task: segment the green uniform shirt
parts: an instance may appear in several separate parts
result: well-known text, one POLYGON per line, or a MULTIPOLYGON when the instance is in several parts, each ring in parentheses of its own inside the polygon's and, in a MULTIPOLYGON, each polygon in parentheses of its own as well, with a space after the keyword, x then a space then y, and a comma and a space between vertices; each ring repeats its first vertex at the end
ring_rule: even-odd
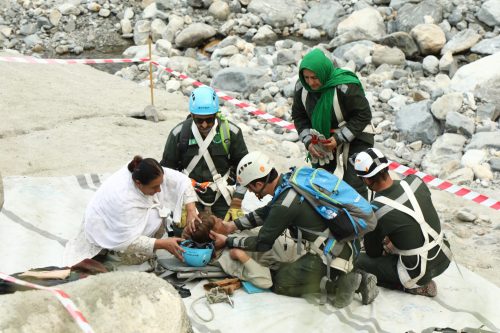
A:
MULTIPOLYGON (((389 206, 373 201, 372 204, 375 208, 376 213, 378 220, 375 230, 366 234, 364 238, 364 243, 367 255, 371 257, 378 257, 382 255, 383 251, 383 246, 382 241, 387 236, 396 248, 403 250, 414 249, 420 247, 424 244, 424 238, 420 227, 414 219, 406 214, 389 206)), ((419 204, 426 222, 439 234, 441 230, 440 221, 437 213, 432 203, 431 194, 428 188, 421 179, 414 175, 409 175, 405 179, 412 189, 419 204)), ((383 196, 399 202, 411 209, 413 209, 401 185, 399 180, 394 180, 393 186, 377 193, 374 197, 383 196)), ((442 250, 435 259, 427 262, 426 274, 422 280, 435 276, 432 272, 447 267, 450 262, 442 250)), ((411 268, 417 264, 417 256, 403 256, 403 261, 406 267, 411 268)), ((418 275, 420 271, 420 265, 414 269, 409 271, 410 276, 414 277, 418 275)), ((439 247, 436 246, 428 252, 428 258, 434 257, 439 247)), ((445 244, 449 246, 449 244, 445 239, 445 244)), ((433 238, 429 236, 429 242, 433 238)))
MULTIPOLYGON (((257 236, 230 236, 227 238, 226 245, 231 248, 237 247, 250 251, 264 252, 271 249, 275 241, 286 229, 290 229, 292 236, 296 238, 297 232, 297 227, 306 228, 320 233, 326 229, 326 224, 322 217, 305 201, 292 189, 288 188, 283 191, 276 200, 263 207, 256 210, 235 221, 237 228, 241 230, 254 228, 258 226, 262 226, 257 236)), ((302 234, 304 239, 313 242, 318 236, 304 231, 302 234)), ((283 175, 279 179, 278 186, 283 182, 283 175)))
MULTIPOLYGON (((336 93, 338 96, 339 105, 345 121, 345 125, 350 131, 354 137, 353 140, 346 140, 350 142, 359 140, 364 141, 373 147, 374 139, 372 134, 363 133, 364 128, 370 123, 372 116, 369 104, 360 87, 355 84, 343 84, 336 87, 336 93)), ((303 88, 299 80, 297 83, 292 108, 292 116, 296 129, 303 140, 305 135, 312 127, 311 119, 314 108, 321 95, 319 92, 308 92, 306 102, 305 108, 302 101, 302 92, 303 88)), ((339 128, 338 123, 332 106, 332 121, 331 128, 339 128)), ((346 142, 343 137, 339 137, 338 133, 332 133, 337 143, 346 142)))
MULTIPOLYGON (((231 185, 235 184, 234 177, 235 171, 239 162, 248 152, 241 129, 233 123, 229 121, 230 136, 229 155, 224 148, 220 134, 220 119, 218 122, 217 133, 208 148, 209 153, 219 174, 223 177, 229 169, 231 172, 231 176, 228 182, 231 185)), ((193 123, 190 117, 175 127, 170 133, 165 146, 162 159, 160 165, 181 171, 185 169, 193 158, 198 154, 199 147, 189 125, 190 137, 186 151, 182 153, 178 150, 182 127, 185 122, 193 123)), ((200 183, 208 181, 213 181, 212 175, 203 157, 188 176, 200 183)), ((202 200, 208 202, 212 202, 215 197, 215 193, 209 188, 205 194, 199 194, 202 200)))

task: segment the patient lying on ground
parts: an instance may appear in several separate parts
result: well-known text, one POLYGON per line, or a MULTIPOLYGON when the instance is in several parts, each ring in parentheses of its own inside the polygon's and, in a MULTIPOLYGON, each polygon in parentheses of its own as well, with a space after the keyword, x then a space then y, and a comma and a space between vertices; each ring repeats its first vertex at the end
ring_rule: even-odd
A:
MULTIPOLYGON (((296 259, 296 253, 293 242, 284 247, 285 242, 288 243, 292 240, 280 236, 271 250, 263 253, 249 252, 239 249, 216 248, 214 257, 210 264, 219 266, 228 274, 239 278, 244 281, 248 281, 260 288, 268 288, 272 287, 271 269, 276 269, 283 262, 289 262, 296 259)), ((213 215, 202 213, 198 216, 202 219, 202 223, 196 225, 196 231, 191 234, 184 230, 181 238, 190 239, 198 243, 205 243, 211 241, 209 236, 210 230, 223 234, 228 233, 224 225, 223 220, 213 215)), ((242 234, 249 235, 254 235, 258 234, 258 229, 243 231, 242 234)))

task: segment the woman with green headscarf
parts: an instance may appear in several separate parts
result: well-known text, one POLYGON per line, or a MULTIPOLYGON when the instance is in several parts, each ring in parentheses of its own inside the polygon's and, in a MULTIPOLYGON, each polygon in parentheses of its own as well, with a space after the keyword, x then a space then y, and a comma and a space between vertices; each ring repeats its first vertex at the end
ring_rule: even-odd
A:
MULTIPOLYGON (((335 67, 330 59, 319 49, 314 49, 304 56, 299 67, 299 79, 296 86, 292 108, 292 116, 296 128, 311 157, 316 159, 324 158, 324 154, 312 143, 311 129, 316 130, 329 141, 321 143, 325 150, 334 152, 342 146, 348 145, 348 156, 374 146, 373 131, 368 131, 371 127, 371 111, 362 86, 355 73, 335 67), (338 100, 339 112, 343 119, 339 119, 334 110, 334 104, 335 96, 338 100)), ((357 176, 351 163, 344 163, 344 180, 366 198, 368 197, 367 188, 357 176)), ((337 161, 335 158, 325 165, 320 166, 328 171, 334 172, 337 166, 337 161)), ((314 168, 319 166, 313 163, 314 168)))

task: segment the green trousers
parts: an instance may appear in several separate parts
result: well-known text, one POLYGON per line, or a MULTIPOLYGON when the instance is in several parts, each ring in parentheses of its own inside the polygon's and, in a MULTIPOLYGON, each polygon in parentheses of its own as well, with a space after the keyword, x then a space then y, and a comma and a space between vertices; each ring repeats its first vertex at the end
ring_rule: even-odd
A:
MULTIPOLYGON (((320 293, 320 280, 327 274, 327 270, 326 266, 318 255, 308 253, 303 256, 294 262, 284 264, 273 274, 273 291, 278 294, 295 297, 299 297, 305 294, 316 293, 320 293)), ((330 274, 333 281, 340 272, 332 268, 330 274)), ((327 293, 334 292, 333 285, 327 283, 327 293)))

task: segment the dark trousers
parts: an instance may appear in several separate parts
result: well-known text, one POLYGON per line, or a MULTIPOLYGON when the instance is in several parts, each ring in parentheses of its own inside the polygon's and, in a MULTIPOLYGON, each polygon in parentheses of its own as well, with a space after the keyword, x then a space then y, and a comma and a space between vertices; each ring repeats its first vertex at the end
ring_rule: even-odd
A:
MULTIPOLYGON (((295 297, 299 297, 305 294, 316 293, 320 292, 320 281, 327 273, 327 268, 318 255, 308 253, 292 263, 283 264, 273 275, 273 291, 278 294, 295 297)), ((334 269, 331 269, 331 278, 333 281, 340 272, 334 269)), ((327 284, 327 289, 328 293, 333 292, 333 284, 327 284)))
POLYGON ((377 277, 377 284, 380 286, 391 289, 398 289, 402 290, 403 286, 401 285, 397 271, 398 255, 392 255, 377 257, 370 257, 365 253, 361 253, 357 259, 355 265, 356 268, 372 274, 377 277))

